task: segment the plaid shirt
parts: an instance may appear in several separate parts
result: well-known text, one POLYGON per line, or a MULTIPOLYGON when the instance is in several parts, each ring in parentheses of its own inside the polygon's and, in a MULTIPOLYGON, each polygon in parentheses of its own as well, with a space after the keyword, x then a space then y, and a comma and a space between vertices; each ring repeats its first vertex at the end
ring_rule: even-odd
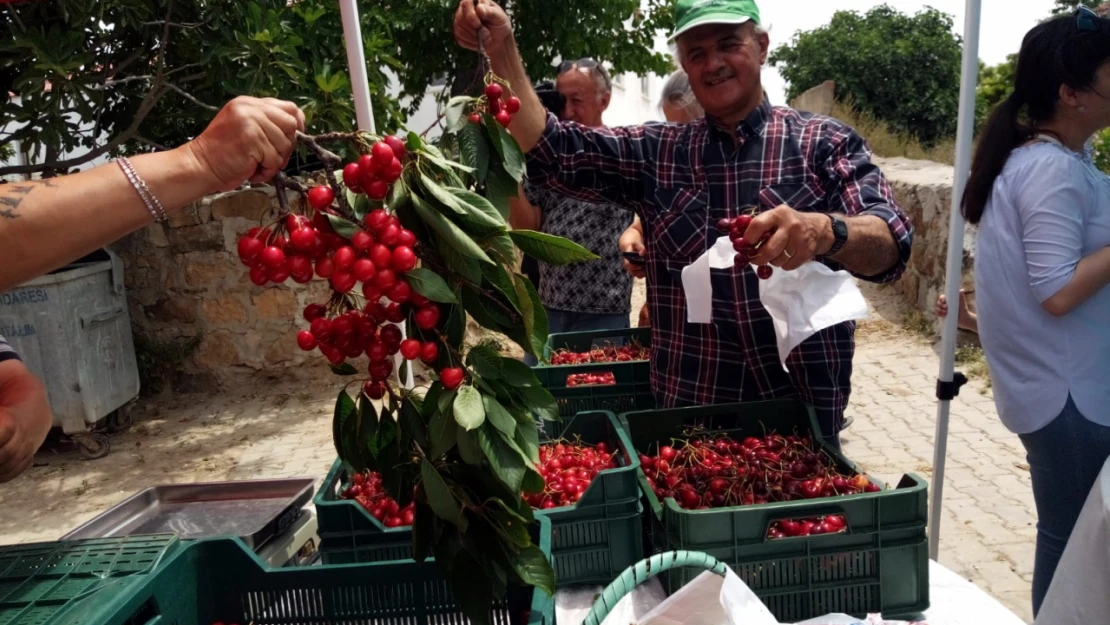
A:
POLYGON ((19 360, 19 356, 2 335, 0 337, 0 362, 7 360, 19 360))
MULTIPOLYGON (((826 434, 838 430, 849 397, 855 324, 836 324, 805 341, 788 356, 786 373, 779 363, 772 319, 760 302, 758 280, 752 268, 712 270, 713 324, 689 324, 680 271, 709 249, 720 235, 714 227, 718 219, 736 217, 743 207, 755 205, 764 211, 784 203, 800 211, 879 216, 888 224, 899 249, 900 261, 885 273, 865 279, 877 282, 892 282, 902 274, 911 253, 912 228, 859 134, 835 120, 775 106, 766 101, 737 127, 738 142, 704 118, 684 126, 656 123, 633 127, 589 129, 573 123, 559 123, 551 115, 539 143, 528 156, 529 182, 590 201, 605 200, 630 206, 640 214, 647 243, 648 303, 652 326, 652 386, 659 406, 672 407, 796 397, 814 406, 826 434)), ((842 269, 833 261, 822 261, 834 269, 842 269)))

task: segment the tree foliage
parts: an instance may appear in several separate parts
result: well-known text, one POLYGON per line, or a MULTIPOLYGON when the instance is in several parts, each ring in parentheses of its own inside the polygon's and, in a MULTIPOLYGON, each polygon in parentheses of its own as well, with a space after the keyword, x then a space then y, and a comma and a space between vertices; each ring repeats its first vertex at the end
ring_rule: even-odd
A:
MULTIPOLYGON (((204 127, 218 105, 238 95, 273 96, 294 101, 305 109, 312 134, 351 128, 354 114, 339 7, 335 0, 205 0, 60 0, 8 4, 0 9, 0 93, 15 93, 20 97, 0 103, 0 118, 15 122, 18 128, 0 136, 0 153, 18 142, 30 150, 31 171, 64 170, 108 152, 149 150, 183 143, 204 127), (60 160, 63 153, 95 149, 90 156, 75 160, 60 160)), ((456 93, 471 85, 476 57, 455 45, 451 25, 457 0, 396 0, 389 3, 360 3, 361 23, 375 119, 381 127, 398 127, 415 109, 429 86, 446 77, 457 79, 456 93), (401 83, 401 93, 390 92, 391 74, 401 83), (405 95, 414 96, 407 107, 400 106, 405 95)), ((650 0, 643 11, 638 0, 573 0, 557 3, 540 0, 505 0, 515 20, 522 53, 535 79, 554 74, 554 59, 588 56, 613 63, 615 71, 664 73, 670 69, 668 58, 651 50, 656 29, 670 20, 669 0, 650 0)), ((25 169, 0 167, 0 173, 30 173, 25 169)))
POLYGON ((1085 6, 1092 9, 1096 9, 1103 4, 1100 0, 1055 0, 1055 5, 1052 14, 1057 15, 1070 13, 1080 6, 1085 6))
POLYGON ((980 62, 979 79, 976 96, 976 113, 977 127, 987 119, 995 107, 1007 98, 1013 91, 1017 54, 1012 54, 1007 57, 1006 61, 995 66, 986 66, 980 62))
POLYGON ((961 53, 961 39, 953 33, 951 16, 930 8, 910 17, 883 4, 864 14, 852 11, 838 11, 827 26, 795 35, 790 43, 775 50, 769 58, 789 84, 787 97, 791 99, 827 80, 835 80, 838 99, 852 104, 858 111, 884 121, 894 130, 914 137, 927 147, 956 133, 961 53))

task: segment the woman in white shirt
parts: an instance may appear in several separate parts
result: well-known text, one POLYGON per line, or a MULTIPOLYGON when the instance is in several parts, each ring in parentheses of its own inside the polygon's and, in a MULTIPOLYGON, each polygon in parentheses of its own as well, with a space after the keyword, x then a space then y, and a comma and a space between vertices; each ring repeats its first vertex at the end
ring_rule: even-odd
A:
POLYGON ((1037 613, 1069 536, 1091 488, 1110 453, 1110 287, 1110 180, 1095 168, 1083 146, 1095 132, 1110 125, 1110 22, 1085 9, 1040 24, 1026 35, 1019 55, 1013 94, 994 111, 979 140, 962 206, 968 222, 979 224, 975 269, 980 336, 992 377, 996 406, 1003 423, 1019 436, 1026 449, 1039 521, 1033 581, 1033 611, 1037 613))

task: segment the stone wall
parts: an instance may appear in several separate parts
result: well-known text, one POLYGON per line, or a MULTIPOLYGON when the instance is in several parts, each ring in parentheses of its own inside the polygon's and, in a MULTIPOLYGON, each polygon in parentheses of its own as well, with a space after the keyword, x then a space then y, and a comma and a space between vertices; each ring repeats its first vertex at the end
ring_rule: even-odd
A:
POLYGON ((123 258, 132 322, 136 333, 151 341, 166 343, 201 336, 200 344, 188 362, 182 363, 186 371, 215 374, 221 377, 235 371, 299 365, 308 359, 296 346, 295 333, 305 325, 299 313, 308 302, 326 300, 326 283, 318 281, 302 286, 290 281, 287 285, 259 287, 250 282, 247 268, 240 263, 235 252, 238 236, 259 223, 272 221, 277 209, 275 189, 267 187, 209 196, 171 216, 165 224, 153 224, 112 246, 123 258))
MULTIPOLYGON (((926 161, 918 161, 902 158, 875 158, 876 162, 890 181, 900 206, 907 212, 915 228, 915 233, 911 261, 904 275, 894 286, 912 309, 920 310, 931 316, 936 299, 944 288, 951 210, 953 175, 953 167, 926 161)), ((974 227, 968 227, 964 239, 964 284, 970 283, 972 272, 971 260, 974 243, 974 227)))

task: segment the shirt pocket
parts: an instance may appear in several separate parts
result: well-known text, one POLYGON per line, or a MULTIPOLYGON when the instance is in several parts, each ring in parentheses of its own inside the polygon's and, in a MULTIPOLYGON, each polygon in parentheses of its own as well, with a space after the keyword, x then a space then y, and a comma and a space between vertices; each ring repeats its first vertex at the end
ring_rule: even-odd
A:
POLYGON ((798 211, 819 212, 824 212, 826 204, 826 194, 824 188, 818 184, 804 183, 782 183, 763 187, 759 194, 759 205, 760 211, 766 211, 782 205, 786 205, 798 211))
POLYGON ((657 245, 661 254, 665 257, 677 260, 695 259, 708 249, 708 190, 695 188, 659 188, 655 191, 654 202, 658 208, 658 215, 652 224, 652 243, 657 245))

